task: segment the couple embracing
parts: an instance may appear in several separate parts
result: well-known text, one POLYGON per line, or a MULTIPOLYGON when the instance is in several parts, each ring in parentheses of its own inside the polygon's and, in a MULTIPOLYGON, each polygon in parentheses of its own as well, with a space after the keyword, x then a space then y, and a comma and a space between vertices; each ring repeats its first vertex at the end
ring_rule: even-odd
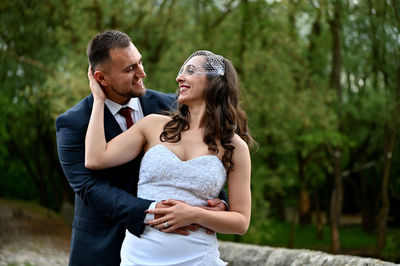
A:
POLYGON ((145 89, 142 79, 146 77, 140 53, 126 34, 118 31, 105 31, 96 35, 89 44, 87 52, 90 64, 88 75, 92 94, 58 117, 56 122, 58 150, 61 164, 70 185, 75 193, 75 207, 69 265, 226 265, 219 257, 217 240, 215 233, 244 234, 249 226, 251 207, 250 179, 251 165, 248 145, 253 141, 248 131, 246 115, 240 107, 239 96, 239 82, 235 69, 229 60, 205 50, 194 52, 183 64, 176 78, 179 88, 176 95, 145 89), (229 194, 228 198, 223 188, 226 182, 229 194), (157 113, 168 110, 161 115, 157 113))

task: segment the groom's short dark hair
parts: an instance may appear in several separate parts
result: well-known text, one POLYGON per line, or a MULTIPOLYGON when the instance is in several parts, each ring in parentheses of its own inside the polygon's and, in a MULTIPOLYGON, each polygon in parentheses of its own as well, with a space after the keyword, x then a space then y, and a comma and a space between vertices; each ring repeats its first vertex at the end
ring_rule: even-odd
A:
POLYGON ((110 57, 109 50, 116 48, 126 48, 130 46, 131 40, 129 36, 125 33, 115 30, 107 30, 97 34, 89 43, 87 49, 87 54, 89 63, 94 71, 98 65, 107 61, 110 57))

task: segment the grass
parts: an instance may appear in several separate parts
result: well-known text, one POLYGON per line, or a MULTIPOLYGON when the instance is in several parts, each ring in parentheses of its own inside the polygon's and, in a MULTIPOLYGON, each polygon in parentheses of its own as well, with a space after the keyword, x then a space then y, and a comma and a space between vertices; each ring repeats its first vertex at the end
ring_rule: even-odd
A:
MULTIPOLYGON (((24 265, 25 266, 36 266, 34 264, 30 264, 29 262, 25 262, 24 265)), ((21 264, 8 263, 7 266, 18 266, 21 264)))
POLYGON ((40 204, 34 201, 30 201, 18 199, 8 199, 0 198, 0 204, 6 204, 14 207, 15 211, 14 215, 17 216, 20 214, 17 212, 23 210, 21 209, 27 210, 28 208, 31 213, 33 213, 43 215, 47 217, 48 218, 58 218, 60 215, 53 211, 49 209, 39 205, 40 204))
MULTIPOLYGON (((275 247, 288 247, 290 228, 291 224, 287 222, 269 221, 258 229, 250 227, 249 232, 243 236, 223 235, 219 233, 218 238, 221 240, 256 244, 261 245, 265 245, 275 247)), ((341 249, 344 254, 348 254, 373 257, 372 256, 376 243, 376 235, 364 232, 361 226, 347 226, 340 228, 340 241, 341 249)), ((308 249, 329 252, 331 243, 330 229, 327 225, 323 227, 323 239, 317 239, 317 232, 315 226, 303 226, 297 225, 295 229, 294 243, 293 248, 298 249, 308 249)), ((383 254, 384 260, 397 261, 400 259, 400 229, 396 228, 389 228, 388 231, 387 243, 383 254)))

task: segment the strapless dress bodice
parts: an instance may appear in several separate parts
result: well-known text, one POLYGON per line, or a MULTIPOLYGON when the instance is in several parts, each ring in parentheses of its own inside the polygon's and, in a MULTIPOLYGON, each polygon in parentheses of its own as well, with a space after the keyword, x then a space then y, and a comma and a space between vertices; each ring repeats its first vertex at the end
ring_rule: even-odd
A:
POLYGON ((138 197, 158 201, 168 199, 178 199, 196 206, 207 206, 207 199, 217 198, 226 180, 226 171, 220 159, 214 155, 204 155, 187 161, 183 161, 176 156, 173 152, 162 144, 158 144, 149 149, 144 156, 142 160, 140 171, 138 187, 138 197))
MULTIPOLYGON (((150 148, 145 154, 141 163, 138 186, 138 197, 158 201, 169 199, 181 200, 194 206, 207 206, 207 199, 217 198, 225 183, 227 175, 221 160, 215 155, 205 155, 186 161, 181 160, 172 151, 161 143, 150 148)), ((227 265, 219 257, 217 238, 215 234, 207 234, 203 228, 195 232, 190 232, 190 236, 185 236, 161 232, 147 225, 144 232, 139 238, 127 231, 121 250, 121 265, 178 265, 182 266, 203 265, 227 265)))

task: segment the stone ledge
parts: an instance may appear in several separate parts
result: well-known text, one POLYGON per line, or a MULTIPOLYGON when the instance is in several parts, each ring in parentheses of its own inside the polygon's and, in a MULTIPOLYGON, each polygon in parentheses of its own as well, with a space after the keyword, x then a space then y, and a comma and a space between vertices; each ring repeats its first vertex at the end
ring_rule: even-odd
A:
POLYGON ((221 257, 224 261, 228 262, 229 266, 244 266, 248 265, 255 266, 299 266, 303 265, 324 266, 388 266, 399 265, 389 262, 387 262, 376 259, 344 255, 333 255, 317 251, 298 249, 275 248, 264 246, 260 246, 248 244, 235 243, 231 242, 219 241, 219 248, 221 257))

